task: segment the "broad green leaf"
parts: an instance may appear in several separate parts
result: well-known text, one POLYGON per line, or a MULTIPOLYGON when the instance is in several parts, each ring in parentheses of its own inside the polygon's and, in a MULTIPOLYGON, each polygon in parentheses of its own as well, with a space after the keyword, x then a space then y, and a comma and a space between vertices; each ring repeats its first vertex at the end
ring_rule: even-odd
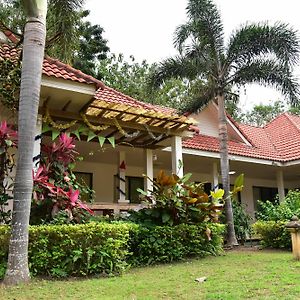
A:
POLYGON ((211 191, 210 193, 213 198, 216 199, 221 199, 224 195, 224 191, 223 189, 219 189, 215 192, 211 191))
POLYGON ((137 192, 141 193, 142 195, 147 196, 147 192, 139 188, 137 188, 137 192))
POLYGON ((52 129, 52 140, 54 140, 60 135, 60 131, 59 131, 56 129, 52 129))
POLYGON ((93 131, 89 131, 87 141, 88 142, 97 136, 93 131))
POLYGON ((104 145, 105 141, 106 138, 102 136, 98 136, 98 140, 101 147, 104 145))
POLYGON ((185 183, 186 182, 191 178, 192 174, 193 173, 189 173, 185 174, 182 178, 182 182, 185 183))
POLYGON ((240 187, 242 187, 244 184, 244 175, 243 173, 239 175, 236 179, 234 183, 234 189, 240 187))
POLYGON ((108 137, 108 140, 111 144, 114 149, 115 147, 115 138, 114 137, 110 137, 109 139, 108 137))

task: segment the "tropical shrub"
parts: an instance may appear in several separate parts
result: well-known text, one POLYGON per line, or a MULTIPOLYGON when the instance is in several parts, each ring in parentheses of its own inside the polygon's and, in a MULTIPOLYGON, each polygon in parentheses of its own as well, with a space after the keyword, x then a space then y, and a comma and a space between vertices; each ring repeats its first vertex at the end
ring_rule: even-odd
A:
MULTIPOLYGON (((252 218, 245 210, 244 206, 235 199, 233 199, 232 204, 233 213, 234 221, 234 227, 236 236, 239 241, 243 244, 247 239, 249 237, 252 235, 252 228, 251 224, 252 218)), ((221 217, 221 222, 225 224, 225 216, 223 213, 221 217)))
POLYGON ((157 263, 177 261, 185 258, 194 256, 201 257, 209 255, 218 255, 222 250, 223 241, 222 234, 224 232, 225 226, 220 224, 210 223, 206 223, 204 224, 193 225, 183 224, 172 226, 161 226, 147 227, 141 226, 138 231, 133 232, 134 234, 131 240, 131 250, 132 254, 130 261, 133 265, 147 265, 157 263))
POLYGON ((87 212, 93 214, 86 204, 81 202, 80 197, 82 193, 88 193, 91 200, 93 196, 93 190, 89 189, 86 184, 78 182, 72 170, 76 161, 80 159, 78 152, 75 151, 74 139, 63 132, 59 137, 58 141, 48 145, 42 145, 40 162, 39 167, 35 173, 33 178, 34 182, 32 207, 30 224, 38 224, 42 222, 50 222, 59 212, 64 211, 60 215, 60 222, 64 216, 66 223, 71 221, 76 223, 80 222, 87 212))
POLYGON ((261 237, 261 244, 263 247, 280 248, 278 249, 285 248, 290 249, 291 247, 291 238, 290 234, 286 228, 285 226, 287 222, 283 221, 257 221, 257 222, 253 224, 254 233, 257 234, 261 237))
POLYGON ((171 226, 184 223, 187 224, 195 224, 203 222, 218 222, 223 206, 223 201, 222 199, 224 192, 221 188, 216 192, 211 192, 209 196, 204 190, 204 183, 200 183, 188 182, 192 174, 187 174, 180 178, 176 174, 167 175, 161 170, 155 180, 151 180, 153 185, 153 189, 149 194, 141 189, 137 190, 141 193, 141 199, 150 206, 137 212, 131 212, 130 219, 135 222, 152 225, 166 225, 171 226))
POLYGON ((15 165, 14 159, 14 155, 11 153, 12 149, 17 147, 17 132, 10 126, 8 126, 6 121, 2 121, 0 124, 0 224, 4 223, 9 225, 11 218, 11 211, 7 209, 9 199, 12 199, 11 194, 11 187, 12 179, 10 174, 15 165))
POLYGON ((285 226, 290 219, 294 216, 300 217, 300 191, 296 190, 294 191, 290 190, 282 202, 277 201, 273 203, 269 201, 264 202, 260 201, 258 202, 259 206, 258 213, 257 211, 256 216, 259 221, 254 224, 253 226, 255 233, 259 235, 262 239, 261 244, 266 247, 279 248, 291 248, 291 237, 288 231, 285 226))
MULTIPOLYGON (((29 253, 30 271, 32 275, 43 275, 56 277, 77 276, 83 276, 95 274, 99 275, 118 274, 124 271, 128 266, 126 259, 129 254, 128 247, 131 230, 137 230, 138 225, 130 224, 120 224, 94 223, 71 225, 48 225, 30 226, 29 235, 29 253)), ((0 226, 0 260, 1 270, 6 263, 9 238, 9 229, 5 226, 0 226)))
POLYGON ((258 212, 256 213, 256 217, 258 220, 271 221, 284 221, 291 220, 292 216, 296 215, 296 216, 300 217, 300 190, 290 190, 282 202, 279 203, 278 198, 275 203, 268 201, 264 202, 262 201, 258 201, 258 212))
MULTIPOLYGON (((31 275, 39 275, 57 277, 97 275, 111 275, 121 273, 131 265, 146 265, 161 262, 169 262, 195 256, 200 257, 207 255, 216 255, 222 251, 222 233, 224 229, 224 225, 208 223, 197 225, 191 225, 183 224, 175 226, 159 226, 148 228, 136 224, 123 222, 107 223, 92 222, 87 224, 65 225, 48 225, 30 226, 29 235, 29 263, 31 275)), ((0 229, 0 279, 4 276, 7 258, 9 238, 9 227, 2 225, 0 229)))

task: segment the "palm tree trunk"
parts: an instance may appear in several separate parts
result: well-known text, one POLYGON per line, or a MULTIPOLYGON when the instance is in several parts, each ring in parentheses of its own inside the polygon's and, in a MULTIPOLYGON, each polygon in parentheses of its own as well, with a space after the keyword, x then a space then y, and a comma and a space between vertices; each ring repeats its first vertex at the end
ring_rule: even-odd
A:
POLYGON ((225 211, 227 230, 227 246, 233 246, 238 245, 235 233, 234 224, 232 205, 230 194, 230 185, 229 168, 228 145, 227 120, 224 103, 224 93, 220 93, 217 95, 218 105, 219 129, 220 156, 220 162, 222 182, 224 191, 225 203, 225 211))
POLYGON ((29 18, 25 28, 23 51, 20 98, 18 120, 18 158, 15 182, 11 235, 9 246, 9 252, 7 269, 4 281, 5 284, 17 284, 29 281, 30 277, 28 265, 28 238, 29 222, 33 182, 32 177, 34 141, 38 110, 40 93, 42 66, 44 56, 45 38, 46 33, 45 20, 42 18, 29 18))

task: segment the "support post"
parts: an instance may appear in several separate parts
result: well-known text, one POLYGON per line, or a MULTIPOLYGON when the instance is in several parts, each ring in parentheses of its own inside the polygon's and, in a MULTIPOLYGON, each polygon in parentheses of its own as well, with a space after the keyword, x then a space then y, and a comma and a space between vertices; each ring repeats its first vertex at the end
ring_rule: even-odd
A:
POLYGON ((42 125, 42 115, 38 115, 37 118, 36 131, 34 144, 33 155, 33 169, 35 173, 39 167, 40 157, 41 151, 42 125))
POLYGON ((284 186, 283 171, 281 170, 277 170, 276 177, 277 175, 277 186, 278 190, 279 202, 282 202, 284 200, 285 196, 284 186))
POLYGON ((218 178, 218 166, 217 162, 213 162, 212 171, 212 190, 214 191, 218 189, 218 183, 219 185, 218 178))
POLYGON ((153 190, 153 186, 151 180, 153 180, 153 153, 152 149, 144 149, 144 173, 148 176, 144 178, 144 190, 148 193, 152 191, 153 190))
POLYGON ((119 175, 118 178, 119 182, 118 189, 119 196, 118 199, 118 203, 129 203, 129 200, 126 200, 126 167, 125 152, 120 150, 119 155, 118 174, 119 175))
POLYGON ((184 176, 183 175, 183 167, 182 162, 183 164, 182 145, 182 138, 178 136, 173 136, 172 139, 171 150, 172 148, 172 172, 180 177, 184 176))

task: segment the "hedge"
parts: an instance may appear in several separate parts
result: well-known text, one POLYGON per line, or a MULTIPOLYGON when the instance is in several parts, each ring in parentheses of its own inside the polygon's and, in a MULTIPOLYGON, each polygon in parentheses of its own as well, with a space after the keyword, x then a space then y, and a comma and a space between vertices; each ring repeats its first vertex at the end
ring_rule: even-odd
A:
POLYGON ((261 238, 261 243, 263 247, 266 247, 282 249, 291 249, 291 236, 289 232, 287 230, 285 226, 287 222, 281 221, 258 221, 252 225, 255 233, 259 235, 261 238))
MULTIPOLYGON (((29 237, 29 253, 30 271, 32 275, 43 275, 57 277, 96 275, 119 274, 131 265, 146 265, 158 262, 170 262, 193 256, 202 256, 212 254, 218 254, 222 248, 222 233, 225 227, 219 224, 191 225, 180 225, 172 227, 159 227, 147 228, 131 223, 92 223, 77 225, 54 225, 30 226, 29 237), (206 235, 211 231, 211 241, 206 235)), ((0 226, 0 278, 4 276, 8 250, 9 230, 8 226, 0 226)))
MULTIPOLYGON (((103 275, 121 273, 127 266, 126 259, 128 255, 128 244, 131 230, 137 230, 138 226, 133 224, 88 223, 79 225, 56 225, 30 226, 29 239, 29 264, 31 275, 49 275, 55 277, 78 276, 97 274, 103 275)), ((0 226, 0 263, 3 277, 4 268, 3 266, 7 259, 8 243, 8 227, 0 226)))
POLYGON ((225 229, 224 225, 216 224, 191 225, 183 224, 172 227, 168 226, 159 226, 147 228, 145 227, 140 227, 131 240, 131 247, 133 254, 131 258, 131 263, 134 265, 147 265, 155 263, 162 263, 176 261, 180 260, 184 258, 196 256, 201 257, 208 255, 216 255, 222 251, 223 239, 222 235, 225 229), (210 238, 207 236, 210 232, 210 238))

